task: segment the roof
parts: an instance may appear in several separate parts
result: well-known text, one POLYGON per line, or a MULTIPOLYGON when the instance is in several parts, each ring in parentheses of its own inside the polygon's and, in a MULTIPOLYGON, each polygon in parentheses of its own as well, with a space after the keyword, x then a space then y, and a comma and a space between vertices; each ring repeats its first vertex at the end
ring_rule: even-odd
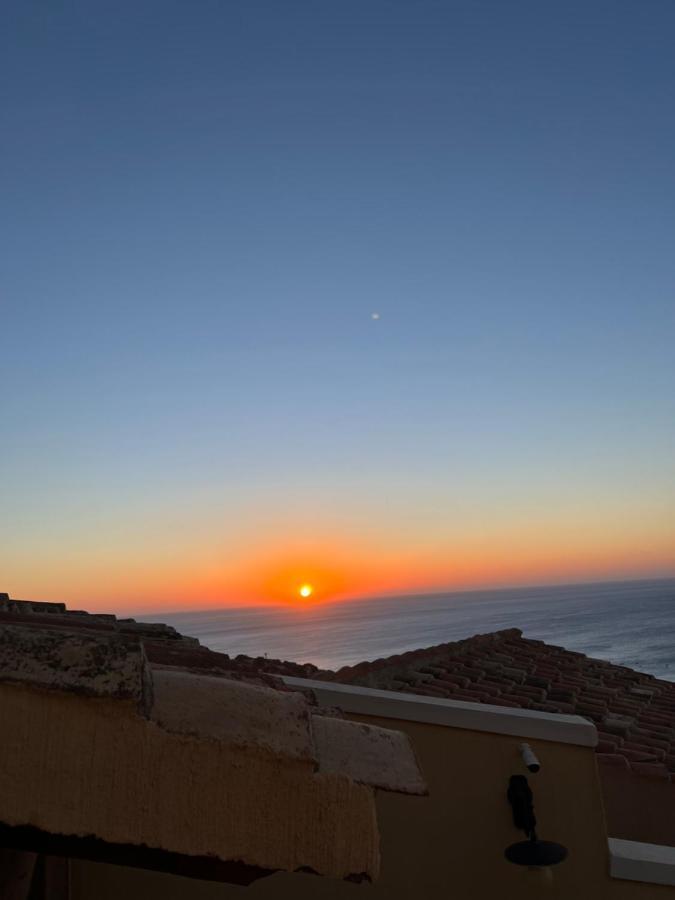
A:
POLYGON ((106 630, 141 638, 150 665, 178 667, 187 671, 222 675, 284 689, 278 676, 328 680, 448 699, 555 713, 580 715, 594 722, 600 738, 596 749, 600 764, 628 769, 639 775, 675 782, 675 683, 525 636, 514 628, 420 649, 343 668, 335 672, 320 670, 315 665, 241 655, 234 657, 202 647, 197 639, 183 636, 171 626, 67 610, 64 604, 18 601, 0 593, 0 621, 41 623, 56 627, 106 630))
POLYGON ((514 628, 442 644, 344 668, 332 673, 318 673, 315 678, 376 688, 492 705, 580 715, 594 722, 598 730, 597 761, 607 766, 629 769, 636 774, 675 783, 675 684, 634 670, 541 641, 523 637, 522 631, 514 628))
POLYGON ((241 655, 234 657, 202 646, 198 639, 181 634, 172 626, 161 623, 138 622, 132 618, 119 618, 113 614, 91 613, 80 610, 70 610, 62 603, 15 600, 5 593, 0 593, 0 624, 25 624, 31 627, 46 626, 52 629, 64 629, 71 632, 83 630, 118 634, 127 638, 142 641, 148 661, 152 664, 179 667, 186 670, 225 675, 234 678, 259 681, 283 689, 281 681, 270 681, 270 675, 312 678, 320 671, 315 665, 241 655))
POLYGON ((525 638, 521 630, 513 628, 420 649, 343 668, 335 672, 320 670, 315 665, 241 655, 234 657, 202 647, 197 639, 183 636, 170 626, 67 610, 65 605, 11 600, 7 595, 0 594, 0 625, 8 617, 7 607, 12 607, 12 621, 42 622, 56 627, 102 629, 141 637, 149 663, 267 684, 283 689, 281 681, 271 676, 286 676, 358 684, 376 688, 506 707, 539 710, 543 712, 580 715, 594 722, 598 730, 597 760, 604 765, 628 769, 639 775, 675 782, 675 683, 541 641, 525 638))
MULTIPOLYGON (((379 841, 374 795, 375 788, 417 794, 427 791, 408 738, 400 732, 345 720, 335 710, 321 710, 309 695, 287 688, 277 675, 261 671, 257 661, 214 653, 169 627, 69 611, 61 604, 23 603, 0 594, 0 713, 5 737, 0 746, 0 766, 4 786, 0 800, 0 832, 5 846, 69 856, 104 859, 244 884, 273 871, 307 870, 343 878, 375 878, 379 863, 379 841)), ((294 674, 307 674, 307 667, 273 662, 270 666, 294 674)))

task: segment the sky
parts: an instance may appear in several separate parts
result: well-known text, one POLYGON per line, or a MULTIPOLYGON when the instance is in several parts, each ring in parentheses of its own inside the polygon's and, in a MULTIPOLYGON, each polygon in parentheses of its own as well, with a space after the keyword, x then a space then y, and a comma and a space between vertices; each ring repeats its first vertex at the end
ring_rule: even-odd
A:
POLYGON ((380 593, 675 575, 675 7, 670 0, 386 2, 103 0, 6 3, 0 37, 0 588, 14 596, 113 611, 293 601, 304 582, 323 600, 380 593))

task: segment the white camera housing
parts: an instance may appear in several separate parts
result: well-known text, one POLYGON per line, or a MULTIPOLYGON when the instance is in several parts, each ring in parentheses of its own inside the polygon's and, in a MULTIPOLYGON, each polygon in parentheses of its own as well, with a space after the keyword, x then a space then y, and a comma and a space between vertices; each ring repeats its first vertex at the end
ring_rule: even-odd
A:
POLYGON ((537 757, 528 743, 521 743, 520 748, 521 756, 524 764, 529 771, 534 774, 540 770, 541 766, 537 757))

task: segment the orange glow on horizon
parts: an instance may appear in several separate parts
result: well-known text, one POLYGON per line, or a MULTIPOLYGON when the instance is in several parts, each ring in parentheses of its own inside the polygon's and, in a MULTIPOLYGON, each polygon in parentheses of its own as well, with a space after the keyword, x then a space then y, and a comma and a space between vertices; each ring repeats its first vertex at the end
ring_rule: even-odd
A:
POLYGON ((444 592, 546 584, 674 576, 675 568, 672 533, 657 526, 637 537, 617 519, 600 529, 597 522, 552 523, 532 522, 506 530, 498 525, 458 529, 429 539, 415 531, 380 533, 377 540, 332 531, 280 540, 275 529, 263 534, 246 535, 226 546, 198 542, 129 551, 123 566, 117 554, 95 550, 74 560, 62 554, 44 555, 29 571, 9 571, 2 588, 17 598, 60 601, 92 611, 136 613, 274 604, 301 610, 344 600, 395 594, 444 592), (311 586, 311 594, 301 594, 302 587, 311 586))
POLYGON ((182 599, 182 608, 215 606, 277 604, 301 608, 359 598, 396 594, 456 591, 530 585, 666 576, 674 572, 675 566, 668 563, 667 547, 655 545, 641 552, 626 542, 609 538, 603 546, 596 541, 579 547, 585 536, 581 528, 575 535, 552 531, 548 535, 525 530, 518 534, 515 530, 508 537, 493 535, 468 535, 434 544, 410 540, 391 547, 361 544, 356 546, 336 535, 283 546, 276 553, 241 555, 231 569, 208 572, 201 583, 193 580, 182 599), (301 592, 304 587, 312 588, 310 593, 301 592))

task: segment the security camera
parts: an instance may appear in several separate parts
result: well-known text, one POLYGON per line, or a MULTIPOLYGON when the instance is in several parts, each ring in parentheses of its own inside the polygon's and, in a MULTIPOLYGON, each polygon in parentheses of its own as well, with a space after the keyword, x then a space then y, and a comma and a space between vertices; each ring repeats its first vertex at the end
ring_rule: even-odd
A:
POLYGON ((528 743, 522 743, 520 746, 521 755, 523 762, 528 770, 532 773, 536 773, 540 770, 541 766, 539 761, 532 749, 528 743))

